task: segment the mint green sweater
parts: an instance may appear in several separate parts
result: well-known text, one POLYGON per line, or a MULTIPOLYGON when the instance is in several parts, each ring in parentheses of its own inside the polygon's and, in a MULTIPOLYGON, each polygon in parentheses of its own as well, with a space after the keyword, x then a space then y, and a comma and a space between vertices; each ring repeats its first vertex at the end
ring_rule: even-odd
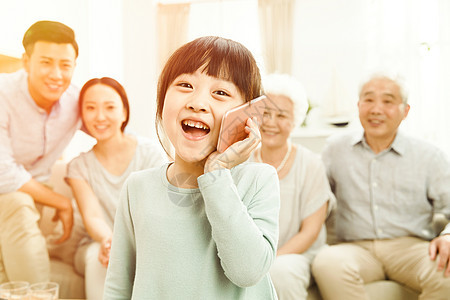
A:
POLYGON ((166 175, 168 164, 161 167, 138 172, 130 176, 122 189, 121 198, 115 219, 111 255, 105 286, 104 299, 213 299, 252 299, 259 300, 277 298, 269 277, 268 271, 276 255, 278 233, 279 189, 278 179, 275 169, 265 164, 253 163, 243 163, 230 170, 226 169, 218 170, 203 175, 198 178, 199 189, 184 189, 173 186, 168 181, 166 175))

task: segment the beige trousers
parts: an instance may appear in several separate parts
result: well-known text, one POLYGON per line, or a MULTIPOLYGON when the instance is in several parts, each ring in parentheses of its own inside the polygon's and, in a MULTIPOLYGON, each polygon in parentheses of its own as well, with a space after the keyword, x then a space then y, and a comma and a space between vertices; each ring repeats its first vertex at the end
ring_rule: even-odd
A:
POLYGON ((450 299, 450 277, 444 277, 443 271, 437 271, 437 263, 429 258, 428 252, 429 242, 413 237, 403 237, 389 240, 362 241, 335 245, 324 249, 315 258, 312 265, 312 271, 323 298, 337 300, 343 299, 348 300, 358 300, 369 299, 364 290, 364 284, 375 281, 389 279, 404 285, 420 293, 419 300, 450 299))
POLYGON ((298 254, 288 254, 286 255, 277 256, 270 270, 270 275, 276 291, 279 300, 307 300, 307 290, 310 284, 310 268, 312 257, 298 254))
POLYGON ((98 256, 100 248, 100 244, 97 242, 92 242, 78 248, 75 254, 74 258, 74 263, 76 271, 81 274, 85 277, 85 292, 87 300, 92 300, 103 299, 103 294, 107 268, 102 265, 99 261, 98 256))
POLYGON ((39 228, 38 222, 40 215, 31 196, 25 193, 19 192, 12 192, 14 193, 0 194, 0 282, 23 280, 32 283, 36 282, 49 281, 50 267, 49 257, 46 246, 46 241, 39 228))

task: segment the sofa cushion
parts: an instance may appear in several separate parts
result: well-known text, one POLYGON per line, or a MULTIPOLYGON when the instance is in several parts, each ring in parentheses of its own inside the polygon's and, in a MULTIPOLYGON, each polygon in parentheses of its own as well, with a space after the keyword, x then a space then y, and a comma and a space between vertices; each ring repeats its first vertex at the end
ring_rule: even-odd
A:
POLYGON ((57 259, 52 258, 50 263, 51 271, 50 280, 59 284, 59 299, 85 299, 84 282, 84 278, 76 273, 70 264, 65 263, 57 259))

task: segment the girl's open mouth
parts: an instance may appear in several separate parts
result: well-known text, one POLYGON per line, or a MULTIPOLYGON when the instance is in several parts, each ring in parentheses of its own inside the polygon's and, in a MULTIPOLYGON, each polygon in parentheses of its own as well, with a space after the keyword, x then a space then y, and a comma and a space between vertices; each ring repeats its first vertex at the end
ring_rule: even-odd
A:
POLYGON ((186 133, 195 137, 199 137, 207 135, 210 131, 210 130, 209 126, 202 122, 190 120, 183 120, 181 123, 183 131, 186 133))

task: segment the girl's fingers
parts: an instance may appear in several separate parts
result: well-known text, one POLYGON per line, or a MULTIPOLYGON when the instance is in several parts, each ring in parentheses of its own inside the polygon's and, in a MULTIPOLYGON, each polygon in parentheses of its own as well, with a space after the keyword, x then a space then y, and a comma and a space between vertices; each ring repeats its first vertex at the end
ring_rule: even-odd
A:
POLYGON ((261 139, 261 134, 258 126, 256 117, 252 118, 254 119, 248 119, 247 122, 247 128, 249 135, 244 141, 245 142, 249 143, 250 146, 257 146, 259 143, 261 139))
POLYGON ((248 134, 248 137, 241 141, 236 142, 227 149, 222 153, 215 152, 210 155, 205 166, 205 172, 209 172, 212 171, 220 166, 225 167, 230 169, 235 166, 247 160, 250 156, 252 152, 256 149, 259 144, 261 139, 261 135, 258 127, 256 118, 250 119, 250 118, 246 120, 246 125, 245 129, 248 134))

